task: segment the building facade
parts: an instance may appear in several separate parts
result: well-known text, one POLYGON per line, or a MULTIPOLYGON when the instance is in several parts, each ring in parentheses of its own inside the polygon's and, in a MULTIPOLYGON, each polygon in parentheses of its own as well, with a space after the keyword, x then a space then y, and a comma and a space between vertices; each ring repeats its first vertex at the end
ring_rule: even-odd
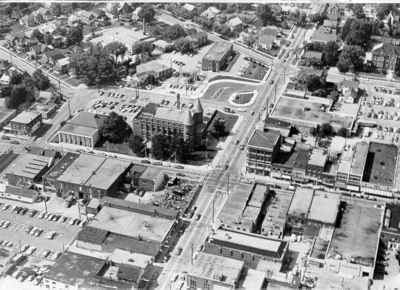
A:
POLYGON ((263 132, 265 131, 255 130, 247 145, 246 172, 252 173, 266 175, 270 172, 271 165, 279 149, 281 138, 280 133, 276 131, 272 131, 263 132))
POLYGON ((38 130, 41 125, 42 121, 42 116, 40 113, 36 112, 30 112, 24 111, 18 115, 13 119, 10 121, 9 126, 5 127, 6 130, 10 131, 10 133, 18 135, 24 135, 31 136, 38 130))
POLYGON ((232 44, 227 43, 223 42, 218 42, 213 45, 202 59, 202 70, 209 71, 217 72, 223 69, 223 68, 227 63, 229 58, 232 54, 233 52, 233 48, 232 44))
POLYGON ((177 108, 171 108, 161 107, 154 103, 150 103, 143 108, 133 121, 133 128, 135 133, 143 137, 144 139, 149 141, 154 135, 161 134, 167 136, 175 136, 183 138, 184 141, 188 143, 191 148, 194 148, 202 144, 203 122, 203 109, 199 99, 192 110, 184 110, 180 108, 180 101, 178 95, 177 108))

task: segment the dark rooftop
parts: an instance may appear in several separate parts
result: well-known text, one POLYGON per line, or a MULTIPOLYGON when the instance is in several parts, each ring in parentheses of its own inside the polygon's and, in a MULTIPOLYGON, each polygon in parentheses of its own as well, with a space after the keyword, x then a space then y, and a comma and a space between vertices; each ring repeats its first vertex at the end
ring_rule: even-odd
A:
POLYGON ((105 240, 109 232, 105 230, 100 229, 91 227, 90 226, 86 226, 79 232, 77 238, 75 239, 84 242, 86 242, 95 244, 99 244, 101 245, 105 240))
POLYGON ((280 137, 280 133, 278 131, 270 130, 266 132, 259 130, 255 130, 253 134, 248 143, 248 146, 252 146, 266 149, 271 150, 276 146, 280 137))
POLYGON ((386 186, 392 186, 393 184, 397 158, 398 150, 396 146, 391 144, 385 144, 381 143, 371 142, 365 166, 363 181, 369 182, 374 184, 386 186))
POLYGON ((79 158, 79 154, 69 152, 60 159, 52 168, 46 175, 46 177, 54 179, 58 179, 64 172, 75 160, 79 158))

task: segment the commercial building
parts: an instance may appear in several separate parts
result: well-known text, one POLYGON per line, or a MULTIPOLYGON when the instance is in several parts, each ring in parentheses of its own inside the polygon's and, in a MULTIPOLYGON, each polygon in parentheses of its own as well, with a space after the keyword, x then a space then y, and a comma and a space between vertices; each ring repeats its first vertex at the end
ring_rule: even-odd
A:
POLYGON ((39 196, 39 192, 35 190, 24 188, 13 186, 0 184, 0 197, 3 198, 20 201, 22 202, 31 203, 35 202, 38 198, 39 196))
POLYGON ((288 212, 288 218, 287 222, 291 229, 291 233, 301 234, 304 229, 304 224, 306 223, 310 209, 314 194, 314 190, 310 188, 297 187, 290 205, 288 212))
POLYGON ((282 238, 285 231, 287 220, 287 215, 291 202, 294 193, 293 191, 278 189, 272 189, 271 191, 270 198, 267 202, 266 214, 261 227, 261 234, 273 238, 282 238))
POLYGON ((369 144, 366 142, 359 142, 355 144, 353 153, 353 157, 349 174, 348 181, 348 185, 353 186, 360 187, 364 173, 364 171, 368 154, 369 148, 369 144))
POLYGON ((131 166, 131 162, 115 159, 86 154, 68 153, 61 158, 46 175, 44 185, 47 190, 56 192, 60 196, 66 196, 72 194, 79 198, 88 197, 97 197, 97 198, 114 193, 122 183, 131 166))
POLYGON ((393 203, 389 204, 386 204, 384 219, 381 237, 382 241, 387 245, 388 249, 392 249, 397 250, 400 248, 400 205, 393 203))
POLYGON ((244 275, 243 271, 244 263, 245 262, 234 259, 200 252, 194 261, 193 265, 190 265, 186 275, 187 288, 191 290, 202 289, 236 289, 238 286, 240 281, 244 275))
POLYGON ((50 157, 42 156, 28 153, 24 153, 17 156, 7 167, 4 171, 3 174, 7 180, 10 185, 24 187, 29 187, 36 184, 40 184, 43 176, 52 164, 54 158, 50 157))
POLYGON ((268 26, 270 27, 265 27, 258 31, 257 44, 257 48, 260 49, 271 50, 277 38, 279 31, 278 27, 272 26, 268 26))
POLYGON ((140 283, 144 273, 142 268, 123 263, 117 263, 112 261, 108 261, 96 257, 88 256, 70 252, 64 252, 57 260, 55 264, 51 266, 44 276, 43 281, 44 287, 51 289, 111 289, 126 289, 139 288, 140 283))
POLYGON ((145 74, 149 74, 154 76, 156 80, 163 80, 168 78, 172 76, 173 70, 172 68, 164 65, 155 60, 138 65, 136 71, 137 75, 145 74))
POLYGON ((373 48, 371 52, 372 56, 372 61, 373 63, 379 71, 385 73, 389 70, 394 71, 399 62, 400 47, 391 43, 384 42, 377 45, 373 48))
POLYGON ((321 191, 316 191, 314 194, 311 205, 309 211, 308 218, 308 222, 327 225, 335 225, 337 219, 339 208, 340 200, 338 194, 321 191))
POLYGON ((69 121, 58 131, 57 136, 59 143, 70 144, 90 148, 94 148, 100 137, 99 131, 104 121, 104 117, 91 113, 87 112, 81 112, 69 121))
POLYGON ((159 168, 140 165, 134 165, 131 170, 133 173, 133 185, 140 189, 147 191, 158 191, 163 189, 167 182, 168 176, 159 168))
POLYGON ((125 210, 121 209, 104 206, 96 216, 96 219, 92 221, 88 226, 99 229, 103 231, 110 232, 116 235, 128 237, 136 243, 146 243, 148 247, 154 249, 153 252, 154 257, 163 248, 169 248, 168 237, 175 232, 176 225, 176 221, 172 220, 125 210))
POLYGON ((223 256, 243 261, 246 266, 250 268, 256 269, 259 263, 264 260, 269 261, 273 269, 280 269, 283 260, 288 249, 288 243, 282 240, 268 238, 261 235, 252 234, 229 230, 219 229, 208 237, 204 247, 204 251, 211 254, 223 256))
POLYGON ((210 71, 217 72, 223 70, 227 64, 229 59, 233 53, 233 45, 228 42, 217 42, 213 44, 213 45, 203 57, 202 62, 202 70, 206 71, 210 71))
POLYGON ((5 130, 13 134, 19 135, 23 135, 32 136, 40 127, 42 123, 42 116, 40 113, 31 111, 23 111, 18 115, 10 121, 8 125, 4 127, 5 130))
POLYGON ((267 131, 255 130, 249 140, 247 145, 246 166, 246 171, 250 173, 254 173, 263 175, 267 175, 270 171, 272 162, 273 162, 278 151, 280 146, 281 138, 280 133, 276 131, 267 131))
POLYGON ((368 154, 367 155, 362 184, 362 190, 369 193, 374 194, 380 195, 392 190, 394 182, 398 152, 398 149, 396 145, 373 142, 371 142, 369 148, 368 154))
POLYGON ((192 110, 185 110, 181 108, 179 94, 178 96, 176 108, 170 107, 163 107, 153 103, 147 104, 136 116, 133 121, 133 129, 135 133, 150 141, 153 135, 160 134, 171 136, 176 136, 181 138, 185 141, 189 143, 192 148, 202 145, 203 125, 203 109, 199 98, 192 110))
POLYGON ((343 214, 339 227, 335 229, 325 261, 327 269, 333 271, 341 276, 348 277, 367 277, 372 278, 375 264, 381 230, 381 222, 383 218, 383 210, 378 208, 373 204, 357 201, 357 203, 353 202, 347 202, 343 214))
POLYGON ((311 153, 310 157, 308 161, 307 170, 307 175, 314 178, 319 179, 325 170, 326 165, 328 157, 325 151, 319 148, 314 148, 311 153))

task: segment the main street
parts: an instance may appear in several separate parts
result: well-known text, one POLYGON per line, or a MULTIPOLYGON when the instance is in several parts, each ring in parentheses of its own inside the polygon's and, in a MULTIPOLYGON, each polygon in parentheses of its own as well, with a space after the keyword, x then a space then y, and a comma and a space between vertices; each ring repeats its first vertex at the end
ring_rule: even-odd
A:
MULTIPOLYGON (((266 81, 262 90, 254 105, 255 110, 255 114, 245 114, 244 119, 238 129, 236 134, 227 145, 220 160, 218 168, 209 173, 203 184, 197 203, 197 214, 201 215, 200 219, 191 223, 181 238, 176 248, 183 248, 180 255, 173 254, 168 262, 159 278, 158 289, 169 289, 173 287, 173 279, 175 275, 186 271, 192 262, 195 255, 194 253, 200 249, 209 234, 211 233, 217 217, 224 204, 235 189, 241 179, 243 166, 245 161, 245 150, 240 150, 240 147, 235 144, 234 140, 238 139, 243 143, 247 143, 259 120, 261 113, 266 110, 271 101, 275 101, 277 96, 284 90, 288 81, 290 75, 296 73, 297 68, 289 64, 296 62, 295 55, 290 55, 285 59, 275 61, 270 74, 266 81)), ((300 29, 289 49, 294 50, 298 48, 302 45, 302 37, 305 32, 305 29, 300 29)))

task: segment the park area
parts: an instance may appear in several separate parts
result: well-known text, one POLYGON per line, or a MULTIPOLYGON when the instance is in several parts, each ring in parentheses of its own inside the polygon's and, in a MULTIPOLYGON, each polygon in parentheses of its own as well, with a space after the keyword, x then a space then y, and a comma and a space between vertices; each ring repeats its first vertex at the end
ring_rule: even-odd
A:
POLYGON ((102 43, 104 46, 112 42, 117 41, 123 43, 126 47, 131 48, 135 42, 142 40, 146 37, 143 33, 143 31, 137 28, 128 28, 121 26, 116 26, 118 27, 107 28, 98 32, 99 36, 92 39, 91 38, 91 42, 96 43, 102 43))
POLYGON ((233 104, 240 105, 245 105, 249 104, 252 100, 254 98, 255 94, 254 92, 243 92, 241 93, 235 94, 231 100, 233 104))

